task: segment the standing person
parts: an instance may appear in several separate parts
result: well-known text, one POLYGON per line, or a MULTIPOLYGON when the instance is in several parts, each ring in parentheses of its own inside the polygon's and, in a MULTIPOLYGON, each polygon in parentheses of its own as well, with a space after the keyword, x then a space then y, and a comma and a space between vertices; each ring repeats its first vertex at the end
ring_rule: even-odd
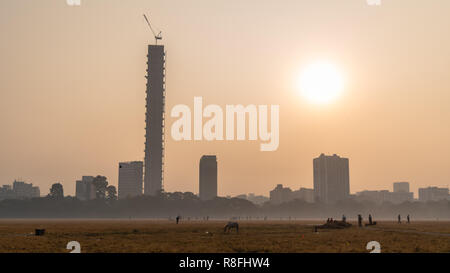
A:
POLYGON ((177 216, 176 219, 176 224, 178 224, 180 219, 180 216, 177 216))
POLYGON ((346 216, 344 214, 342 217, 342 220, 345 224, 346 220, 346 216))
POLYGON ((358 226, 361 227, 362 227, 362 220, 363 220, 361 215, 359 213, 358 218, 358 226))
POLYGON ((410 215, 408 213, 407 218, 407 222, 409 225, 410 221, 410 215))
POLYGON ((401 221, 401 215, 399 213, 398 218, 398 222, 400 225, 401 221))
POLYGON ((372 225, 373 224, 372 219, 372 217, 370 213, 369 216, 369 225, 372 225))

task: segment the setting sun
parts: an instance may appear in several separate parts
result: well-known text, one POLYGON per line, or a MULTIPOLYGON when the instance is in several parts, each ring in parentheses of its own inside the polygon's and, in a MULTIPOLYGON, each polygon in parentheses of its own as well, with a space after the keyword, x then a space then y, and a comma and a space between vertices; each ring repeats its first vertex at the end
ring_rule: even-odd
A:
POLYGON ((306 98, 310 101, 314 103, 328 103, 338 97, 341 92, 343 88, 343 80, 341 75, 336 68, 332 65, 326 62, 317 62, 310 65, 304 69, 299 79, 299 85, 301 93, 306 98))

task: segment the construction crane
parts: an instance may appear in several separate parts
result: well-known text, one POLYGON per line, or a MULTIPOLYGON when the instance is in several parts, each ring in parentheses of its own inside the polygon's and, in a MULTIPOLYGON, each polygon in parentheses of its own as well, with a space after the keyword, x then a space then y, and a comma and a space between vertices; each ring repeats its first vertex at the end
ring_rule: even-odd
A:
POLYGON ((145 14, 143 15, 148 25, 154 36, 155 40, 155 44, 157 45, 158 40, 162 40, 162 32, 160 31, 157 36, 151 25, 146 15, 145 14))

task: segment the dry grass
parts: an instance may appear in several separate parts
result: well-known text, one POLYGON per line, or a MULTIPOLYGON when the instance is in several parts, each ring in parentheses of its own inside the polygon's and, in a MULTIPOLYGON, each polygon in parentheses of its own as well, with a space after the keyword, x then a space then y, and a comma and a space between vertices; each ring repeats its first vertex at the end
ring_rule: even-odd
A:
POLYGON ((0 252, 36 252, 67 253, 66 246, 69 241, 79 241, 83 252, 199 252, 203 253, 218 252, 328 252, 368 252, 365 247, 369 241, 379 241, 383 252, 450 252, 450 222, 415 222, 411 224, 398 224, 391 222, 380 222, 376 229, 362 229, 355 227, 343 230, 319 230, 319 233, 313 233, 313 225, 320 222, 304 221, 240 221, 240 233, 223 234, 223 227, 226 222, 214 221, 203 222, 189 221, 184 221, 177 225, 173 222, 150 220, 0 220, 0 252), (37 237, 32 235, 35 228, 46 228, 46 236, 37 237))

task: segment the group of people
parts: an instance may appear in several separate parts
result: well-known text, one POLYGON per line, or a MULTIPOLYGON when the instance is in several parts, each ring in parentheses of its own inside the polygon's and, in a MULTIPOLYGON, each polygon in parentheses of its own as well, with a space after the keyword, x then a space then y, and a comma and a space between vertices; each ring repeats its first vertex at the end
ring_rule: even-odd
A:
MULTIPOLYGON (((369 223, 365 225, 374 225, 377 223, 375 222, 374 222, 371 214, 370 213, 368 217, 369 223)), ((362 227, 362 224, 363 218, 361 214, 358 214, 358 226, 361 227, 362 227)))
MULTIPOLYGON (((371 214, 370 213, 368 217, 369 223, 365 225, 374 225, 377 223, 375 222, 374 222, 371 214)), ((361 214, 358 214, 358 226, 361 227, 362 227, 363 218, 361 214)), ((408 225, 410 222, 410 215, 408 214, 406 218, 408 225)), ((399 213, 398 218, 398 223, 401 223, 401 216, 399 213)), ((344 223, 346 219, 345 216, 346 215, 343 215, 343 219, 344 223)))
MULTIPOLYGON (((407 220, 408 225, 410 222, 410 215, 408 214, 406 218, 407 220)), ((401 216, 399 213, 398 218, 398 223, 401 224, 401 216)))

